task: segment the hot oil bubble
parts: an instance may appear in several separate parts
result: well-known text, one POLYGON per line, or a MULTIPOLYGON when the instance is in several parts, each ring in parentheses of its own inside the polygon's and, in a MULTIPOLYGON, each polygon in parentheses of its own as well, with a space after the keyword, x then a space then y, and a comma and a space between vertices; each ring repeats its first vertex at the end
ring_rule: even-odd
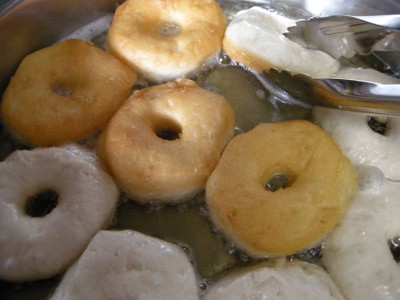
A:
POLYGON ((377 194, 382 191, 382 190, 387 183, 385 176, 382 171, 378 168, 373 166, 360 166, 357 170, 358 184, 360 191, 369 191, 375 194, 377 194))
POLYGON ((400 236, 396 236, 388 241, 388 245, 391 252, 393 256, 393 258, 398 264, 400 261, 400 236))
POLYGON ((199 284, 198 284, 201 291, 203 293, 212 285, 213 281, 214 280, 208 279, 201 279, 200 281, 199 279, 199 284))
POLYGON ((319 246, 311 248, 299 253, 288 256, 287 259, 291 261, 294 260, 298 260, 305 261, 311 263, 317 263, 321 260, 323 253, 323 249, 321 245, 319 245, 319 246))
POLYGON ((232 62, 230 58, 225 52, 221 52, 218 58, 219 63, 225 65, 231 64, 232 62))

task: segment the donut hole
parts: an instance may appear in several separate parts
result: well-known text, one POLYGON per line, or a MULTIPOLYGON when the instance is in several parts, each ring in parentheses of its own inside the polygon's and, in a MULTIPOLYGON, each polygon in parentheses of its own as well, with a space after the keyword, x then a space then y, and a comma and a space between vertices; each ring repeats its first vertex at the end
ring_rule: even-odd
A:
POLYGON ((166 23, 162 23, 158 28, 158 35, 162 36, 171 37, 176 36, 180 34, 182 30, 181 26, 175 23, 169 22, 164 22, 166 23))
POLYGON ((279 189, 283 189, 287 188, 291 186, 294 180, 294 176, 290 174, 288 173, 290 172, 275 172, 273 175, 268 177, 264 184, 265 191, 266 190, 271 192, 275 192, 279 190, 279 189))
POLYGON ((29 197, 26 206, 25 211, 28 216, 33 217, 43 217, 51 213, 52 210, 57 206, 59 197, 58 193, 51 189, 47 189, 40 192, 33 196, 29 197))
POLYGON ((384 136, 388 134, 388 122, 387 118, 382 117, 382 118, 375 117, 369 116, 367 120, 367 123, 371 130, 379 134, 384 136))
POLYGON ((182 128, 178 123, 173 120, 164 118, 162 118, 155 124, 154 129, 154 131, 158 138, 169 141, 180 139, 182 132, 182 128))
POLYGON ((60 83, 56 83, 53 88, 53 90, 58 96, 65 97, 70 97, 72 94, 72 89, 69 85, 60 83))
POLYGON ((389 239, 388 244, 390 250, 396 263, 399 263, 400 261, 400 236, 396 236, 395 238, 389 239))

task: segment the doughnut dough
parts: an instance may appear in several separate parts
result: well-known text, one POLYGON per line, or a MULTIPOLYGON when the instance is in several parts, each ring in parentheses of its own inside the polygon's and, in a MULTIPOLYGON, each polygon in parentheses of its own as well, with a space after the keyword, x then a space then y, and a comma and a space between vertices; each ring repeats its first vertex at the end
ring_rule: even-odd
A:
POLYGON ((174 202, 186 200, 204 188, 207 179, 216 165, 225 146, 233 136, 235 120, 233 110, 223 97, 201 88, 189 79, 184 79, 162 85, 135 91, 134 95, 120 108, 101 135, 98 145, 98 153, 121 188, 136 200, 143 202, 155 201, 174 202))
POLYGON ((296 73, 303 73, 315 78, 322 77, 332 77, 334 73, 338 71, 339 67, 339 63, 333 58, 324 52, 305 48, 296 43, 291 41, 283 35, 287 28, 294 25, 295 21, 268 11, 259 7, 252 7, 250 9, 238 12, 228 26, 223 41, 223 49, 232 59, 259 72, 267 71, 271 68, 287 70, 296 73))
MULTIPOLYGON (((109 225, 114 214, 118 199, 119 192, 111 177, 104 172, 95 165, 80 158, 76 153, 77 147, 74 153, 62 148, 48 148, 16 151, 0 163, 0 225, 1 229, 0 240, 0 278, 9 281, 32 281, 51 277, 64 271, 78 258, 97 231, 109 225), (40 215, 35 215, 29 212, 28 204, 31 198, 49 190, 54 191, 57 195, 55 207, 46 214, 40 215)), ((46 201, 43 197, 36 201, 46 201)))
POLYGON ((325 130, 330 133, 332 137, 341 149, 344 155, 348 157, 354 165, 371 166, 375 166, 380 168, 387 178, 394 180, 400 180, 400 117, 380 117, 376 119, 387 125, 383 135, 372 130, 368 124, 368 120, 369 116, 364 114, 336 110, 319 107, 313 107, 313 114, 315 121, 325 130))
POLYGON ((82 138, 94 132, 104 126, 121 104, 130 95, 132 86, 136 80, 136 76, 127 66, 111 55, 87 42, 76 40, 67 40, 58 44, 37 51, 25 57, 12 78, 3 96, 1 107, 2 116, 6 124, 25 141, 37 146, 55 146, 71 140, 82 138))
POLYGON ((80 258, 66 273, 51 300, 74 299, 158 299, 173 300, 177 299, 194 300, 199 299, 198 295, 196 278, 190 262, 183 251, 176 245, 130 230, 123 231, 100 231, 93 239, 86 250, 80 258))
POLYGON ((316 265, 304 262, 297 261, 287 262, 283 259, 276 261, 271 261, 246 268, 240 270, 223 278, 210 287, 204 298, 206 300, 223 300, 228 299, 232 300, 253 299, 284 300, 290 300, 294 299, 298 300, 321 299, 327 300, 329 299, 344 300, 343 296, 324 269, 316 265))
MULTIPOLYGON (((368 120, 370 116, 358 113, 341 111, 319 107, 314 107, 313 114, 315 121, 323 128, 328 131, 346 156, 356 165, 379 167, 388 178, 394 180, 400 180, 400 117, 387 117, 379 116, 375 118, 387 127, 383 135, 374 131, 368 124, 368 120)), ((360 68, 346 68, 339 71, 335 76, 339 78, 374 82, 382 84, 395 84, 400 82, 398 79, 384 74, 372 69, 360 68)))
POLYGON ((321 240, 340 221, 357 186, 355 172, 351 164, 342 154, 329 135, 314 124, 303 120, 297 120, 278 123, 261 124, 248 132, 237 136, 228 144, 217 166, 207 181, 206 190, 206 198, 212 220, 234 243, 252 256, 270 256, 291 254, 312 246, 321 240), (286 187, 274 190, 265 187, 273 182, 281 173, 287 178, 286 187))
POLYGON ((400 184, 393 182, 387 181, 381 171, 375 167, 361 167, 360 172, 360 191, 352 201, 343 220, 328 238, 325 243, 323 262, 334 280, 347 299, 355 300, 360 299, 400 299, 400 267, 389 247, 390 240, 400 236, 400 204, 399 200, 400 184))
POLYGON ((221 50, 222 40, 226 26, 225 18, 223 12, 215 0, 170 0, 166 1, 154 0, 127 0, 117 8, 107 36, 107 44, 109 51, 126 62, 139 73, 151 81, 166 81, 185 76, 200 67, 206 59, 216 54, 221 50))

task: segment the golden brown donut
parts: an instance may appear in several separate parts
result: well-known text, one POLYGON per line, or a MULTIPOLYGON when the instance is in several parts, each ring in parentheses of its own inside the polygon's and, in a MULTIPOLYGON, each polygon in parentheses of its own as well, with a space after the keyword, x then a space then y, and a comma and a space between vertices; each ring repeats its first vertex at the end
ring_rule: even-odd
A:
POLYGON ((201 88, 188 78, 162 85, 135 91, 129 100, 123 104, 102 133, 98 145, 98 153, 121 188, 135 199, 142 202, 157 201, 176 202, 188 198, 203 188, 208 177, 216 165, 225 146, 233 136, 235 120, 233 110, 223 97, 201 88))
POLYGON ((184 76, 200 67, 205 60, 220 51, 226 24, 224 14, 215 0, 127 0, 116 11, 107 36, 107 45, 110 52, 125 61, 146 78, 155 81, 166 81, 184 76))
POLYGON ((221 230, 239 246, 253 256, 265 256, 286 255, 308 248, 318 242, 341 220, 349 202, 356 189, 356 176, 352 165, 342 154, 329 135, 317 126, 305 120, 298 120, 278 123, 262 124, 248 132, 237 136, 228 144, 217 166, 207 181, 206 190, 206 199, 213 220, 221 230))
POLYGON ((60 144, 67 141, 81 138, 101 128, 111 118, 122 102, 128 98, 131 92, 131 88, 136 80, 136 74, 127 66, 116 58, 91 44, 80 40, 67 40, 67 41, 42 49, 29 55, 24 58, 10 82, 4 94, 1 109, 2 116, 7 125, 25 140, 32 144, 39 146, 47 146, 60 144))

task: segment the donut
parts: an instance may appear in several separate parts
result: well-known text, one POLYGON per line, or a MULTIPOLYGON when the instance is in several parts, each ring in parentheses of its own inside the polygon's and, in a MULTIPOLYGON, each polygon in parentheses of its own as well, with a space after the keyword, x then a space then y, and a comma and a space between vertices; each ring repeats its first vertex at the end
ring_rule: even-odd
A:
POLYGON ((400 211, 400 203, 398 197, 400 190, 400 184, 396 182, 391 182, 387 180, 379 169, 375 167, 361 167, 359 172, 360 184, 360 190, 351 202, 343 220, 328 237, 324 244, 324 250, 322 262, 346 298, 354 300, 361 299, 400 299, 399 283, 400 279, 399 252, 400 221, 399 217, 400 211))
POLYGON ((136 91, 121 107, 110 121, 100 137, 97 148, 98 154, 122 190, 138 201, 143 202, 157 201, 173 203, 187 199, 204 188, 206 180, 219 160, 220 155, 225 146, 233 136, 235 122, 234 113, 227 101, 221 96, 201 88, 188 78, 136 91))
POLYGON ((259 7, 252 7, 252 8, 238 12, 234 17, 227 27, 223 41, 223 49, 231 59, 253 69, 259 73, 264 71, 268 71, 272 68, 283 70, 287 70, 294 73, 303 73, 315 78, 324 77, 332 77, 334 73, 338 71, 339 67, 339 62, 324 52, 305 48, 296 43, 291 41, 282 34, 287 31, 288 27, 295 25, 295 21, 282 16, 259 7))
POLYGON ((296 120, 261 124, 246 133, 237 135, 227 146, 218 164, 206 183, 206 200, 212 220, 220 231, 251 256, 256 257, 278 256, 292 254, 313 246, 326 236, 341 219, 357 186, 355 171, 350 163, 342 154, 329 135, 317 126, 305 120, 296 120))
POLYGON ((225 15, 215 0, 170 0, 166 1, 152 0, 127 0, 117 8, 107 35, 107 50, 127 63, 147 80, 160 82, 173 80, 179 77, 183 77, 196 70, 209 58, 220 52, 226 26, 225 15))
POLYGON ((371 116, 353 112, 349 112, 319 107, 313 107, 313 114, 314 120, 325 130, 330 133, 332 137, 341 149, 345 156, 356 166, 376 166, 384 173, 386 177, 392 180, 400 180, 400 117, 371 116))
MULTIPOLYGON (((376 166, 384 173, 386 177, 392 180, 400 180, 400 154, 399 150, 400 144, 400 118, 374 115, 369 115, 351 112, 341 111, 319 107, 313 107, 313 115, 315 122, 331 134, 333 138, 343 152, 351 161, 354 165, 369 166, 376 166)), ((366 68, 345 68, 334 74, 338 78, 362 81, 368 81, 383 84, 399 84, 399 79, 384 74, 375 70, 366 68)))
POLYGON ((177 245, 130 230, 118 231, 109 231, 103 230, 96 234, 85 251, 76 263, 67 271, 57 289, 50 299, 52 300, 71 299, 158 299, 172 300, 179 299, 195 300, 199 299, 195 274, 191 264, 185 253, 177 245))
POLYGON ((94 132, 104 126, 118 108, 122 102, 128 98, 131 92, 131 88, 136 79, 136 75, 123 63, 111 55, 87 42, 76 40, 68 40, 32 53, 24 58, 5 91, 1 105, 1 111, 3 119, 10 129, 30 144, 43 147, 59 145, 68 141, 80 139, 94 132))
POLYGON ((7 281, 14 282, 31 281, 49 278, 66 270, 81 254, 97 231, 109 225, 113 217, 118 200, 119 192, 111 177, 95 165, 83 159, 78 155, 63 148, 37 148, 33 150, 19 150, 13 153, 0 163, 0 226, 2 230, 0 237, 0 278, 7 281))
POLYGON ((218 300, 231 299, 229 300, 252 299, 287 300, 297 299, 299 300, 320 299, 344 300, 343 296, 332 280, 323 268, 314 264, 298 261, 294 261, 288 262, 284 259, 279 259, 257 264, 253 266, 242 269, 224 277, 209 288, 204 297, 204 300, 218 300))

